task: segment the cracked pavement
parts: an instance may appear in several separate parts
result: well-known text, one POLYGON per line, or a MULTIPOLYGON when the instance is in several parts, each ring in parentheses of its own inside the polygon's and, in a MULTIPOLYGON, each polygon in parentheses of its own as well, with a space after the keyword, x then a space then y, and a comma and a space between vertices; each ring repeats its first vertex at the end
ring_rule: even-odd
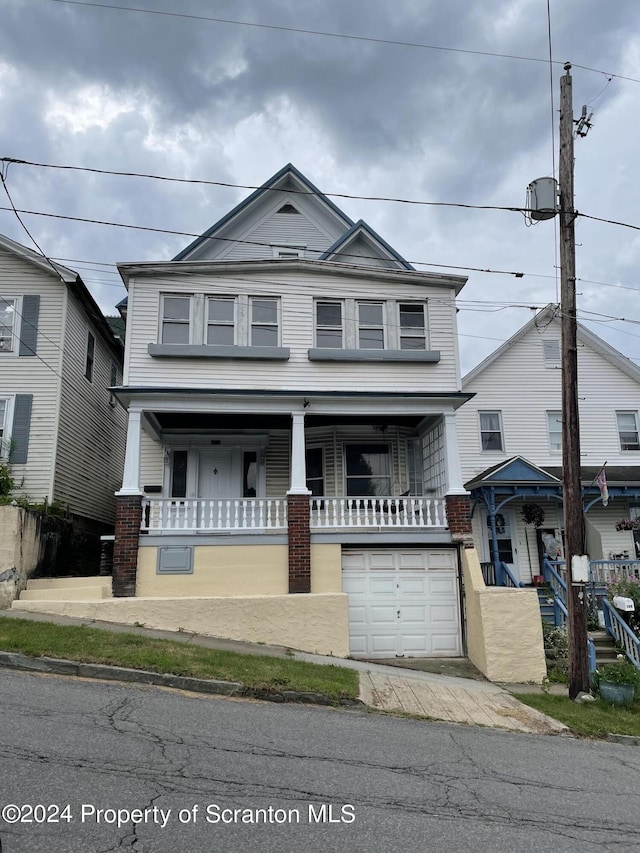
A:
POLYGON ((141 853, 232 851, 344 850, 467 851, 494 853, 501 851, 640 851, 640 749, 619 745, 381 716, 364 711, 284 705, 188 694, 151 687, 6 671, 0 672, 0 804, 70 804, 71 821, 0 824, 1 853, 107 853, 120 850, 141 853), (82 822, 82 804, 105 810, 171 810, 164 829, 159 822, 123 820, 121 826, 90 815, 82 822), (280 809, 287 822, 215 823, 207 820, 207 805, 257 815, 256 809, 280 809), (334 807, 324 812, 325 822, 313 823, 310 802, 318 814, 322 803, 334 807))

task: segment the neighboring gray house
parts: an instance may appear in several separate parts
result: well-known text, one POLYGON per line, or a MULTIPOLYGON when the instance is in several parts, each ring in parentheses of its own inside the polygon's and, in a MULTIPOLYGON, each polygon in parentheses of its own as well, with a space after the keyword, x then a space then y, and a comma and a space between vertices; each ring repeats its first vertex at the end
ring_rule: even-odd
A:
POLYGON ((28 496, 32 502, 61 502, 79 526, 88 531, 105 533, 113 526, 115 514, 114 493, 121 483, 126 431, 126 414, 108 388, 121 384, 123 348, 77 273, 56 263, 55 267, 39 254, 0 235, 0 460, 10 464, 15 496, 28 496))

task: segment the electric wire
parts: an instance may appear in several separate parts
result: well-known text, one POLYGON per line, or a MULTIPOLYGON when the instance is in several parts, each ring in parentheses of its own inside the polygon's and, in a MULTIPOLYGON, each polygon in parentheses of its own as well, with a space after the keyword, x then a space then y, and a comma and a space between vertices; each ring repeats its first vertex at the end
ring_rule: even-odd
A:
MULTIPOLYGON (((320 30, 315 30, 208 16, 149 9, 140 7, 133 7, 102 3, 91 3, 84 0, 48 0, 52 2, 74 6, 103 9, 201 21, 252 28, 306 35, 379 44, 389 46, 438 51, 505 59, 541 63, 549 61, 544 58, 435 45, 423 43, 364 36, 353 34, 346 34, 320 30)), ((574 67, 595 73, 604 74, 624 80, 640 83, 639 79, 608 72, 572 62, 574 67)), ((559 61, 554 60, 554 64, 563 64, 559 61)))

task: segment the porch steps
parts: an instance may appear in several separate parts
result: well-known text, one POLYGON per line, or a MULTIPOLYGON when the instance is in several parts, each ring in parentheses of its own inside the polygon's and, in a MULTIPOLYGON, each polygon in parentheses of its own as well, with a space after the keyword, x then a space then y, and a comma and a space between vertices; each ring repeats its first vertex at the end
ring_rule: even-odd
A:
POLYGON ((594 644, 596 653, 596 664, 598 667, 606 663, 615 662, 618 654, 613 638, 605 630, 599 631, 590 631, 588 635, 594 644))
POLYGON ((19 596, 20 600, 39 601, 91 601, 100 600, 112 597, 110 577, 95 576, 83 578, 77 577, 28 580, 26 589, 19 596))
POLYGON ((542 619, 554 625, 554 608, 553 601, 549 602, 548 599, 551 598, 547 589, 538 587, 537 590, 539 605, 542 619))

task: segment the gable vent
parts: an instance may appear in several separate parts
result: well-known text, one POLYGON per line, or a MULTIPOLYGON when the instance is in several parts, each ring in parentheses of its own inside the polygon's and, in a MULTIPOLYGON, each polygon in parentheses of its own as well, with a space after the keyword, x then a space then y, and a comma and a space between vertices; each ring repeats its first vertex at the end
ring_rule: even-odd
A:
POLYGON ((283 214, 298 214, 299 216, 299 211, 290 203, 285 203, 276 213, 283 214))
POLYGON ((551 339, 547 340, 543 340, 543 355, 545 366, 550 367, 555 367, 559 366, 561 360, 560 345, 559 339, 551 339))

